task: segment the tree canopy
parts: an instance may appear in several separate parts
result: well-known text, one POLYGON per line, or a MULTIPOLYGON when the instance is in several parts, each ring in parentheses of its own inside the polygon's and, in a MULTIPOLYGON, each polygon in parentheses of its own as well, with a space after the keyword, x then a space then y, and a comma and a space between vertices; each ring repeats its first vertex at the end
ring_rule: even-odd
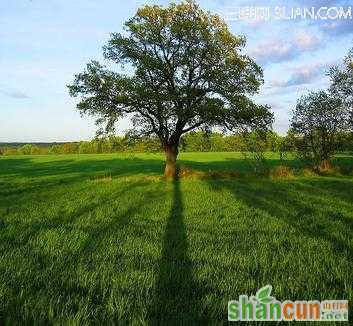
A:
POLYGON ((347 107, 350 112, 350 128, 353 132, 353 48, 349 53, 344 60, 342 67, 335 66, 330 69, 329 75, 331 78, 332 84, 331 82, 330 90, 332 93, 341 98, 347 107))
POLYGON ((293 113, 293 117, 291 123, 291 131, 295 133, 300 138, 297 138, 297 148, 302 155, 307 159, 311 161, 317 166, 322 162, 330 159, 332 155, 336 152, 339 146, 340 134, 348 130, 348 120, 349 112, 341 99, 325 91, 321 90, 322 91, 312 92, 307 95, 302 96, 298 101, 295 109, 293 113))
POLYGON ((246 42, 243 37, 233 35, 219 16, 202 10, 194 1, 188 1, 177 4, 173 3, 166 7, 156 5, 143 7, 138 10, 135 16, 125 23, 125 33, 113 33, 108 43, 104 48, 104 57, 122 67, 127 66, 131 73, 124 73, 120 70, 110 70, 96 61, 89 63, 85 71, 77 75, 73 84, 69 86, 70 95, 82 97, 77 106, 81 113, 97 116, 97 124, 104 124, 106 132, 113 131, 116 123, 120 118, 131 115, 135 131, 145 135, 154 134, 158 136, 166 153, 167 160, 166 175, 175 174, 175 165, 180 138, 183 134, 200 127, 205 128, 219 127, 234 130, 241 128, 259 128, 264 129, 272 123, 273 117, 267 106, 257 105, 248 97, 257 92, 263 80, 261 68, 250 58, 241 52, 246 42))

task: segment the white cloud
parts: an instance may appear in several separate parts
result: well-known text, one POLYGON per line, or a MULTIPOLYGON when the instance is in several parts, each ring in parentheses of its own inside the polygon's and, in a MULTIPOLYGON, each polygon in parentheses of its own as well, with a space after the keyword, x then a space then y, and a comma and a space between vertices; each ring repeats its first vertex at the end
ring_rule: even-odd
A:
POLYGON ((27 99, 30 97, 21 91, 10 89, 0 89, 0 94, 16 99, 27 99))
POLYGON ((253 48, 248 51, 249 55, 254 57, 262 63, 274 62, 278 62, 287 60, 291 58, 293 54, 291 45, 280 40, 276 40, 274 41, 264 42, 253 48))
POLYGON ((300 55, 305 52, 310 51, 314 49, 319 45, 322 40, 317 35, 307 31, 300 30, 287 40, 280 39, 272 40, 267 42, 263 42, 248 51, 249 55, 252 56, 262 64, 279 62, 288 61, 300 55))
POLYGON ((293 40, 293 44, 298 48, 304 50, 310 50, 320 43, 321 39, 321 38, 314 34, 307 31, 301 30, 295 33, 293 40))

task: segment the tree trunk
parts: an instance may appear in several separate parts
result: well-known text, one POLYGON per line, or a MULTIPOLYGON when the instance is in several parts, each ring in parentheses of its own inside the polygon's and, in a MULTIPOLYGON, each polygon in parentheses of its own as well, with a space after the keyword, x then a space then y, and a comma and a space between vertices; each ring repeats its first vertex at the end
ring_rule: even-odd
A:
POLYGON ((177 172, 176 163, 178 152, 178 146, 176 145, 169 145, 165 147, 166 162, 164 176, 170 178, 174 178, 177 176, 177 172))

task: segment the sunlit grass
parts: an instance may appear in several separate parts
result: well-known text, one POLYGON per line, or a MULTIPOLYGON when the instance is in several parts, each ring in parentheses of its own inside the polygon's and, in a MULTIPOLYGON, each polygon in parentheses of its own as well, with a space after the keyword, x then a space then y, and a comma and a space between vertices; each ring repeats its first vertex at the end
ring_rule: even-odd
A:
MULTIPOLYGON (((227 300, 235 299, 241 294, 253 294, 260 287, 270 283, 273 287, 273 294, 278 300, 325 299, 353 299, 353 177, 341 176, 297 176, 288 180, 264 178, 202 179, 183 178, 175 182, 166 181, 161 177, 163 156, 157 154, 113 154, 109 155, 24 156, 0 158, 0 324, 13 323, 101 324, 129 322, 155 324, 227 323, 227 300)), ((250 167, 243 161, 239 153, 181 153, 181 164, 197 170, 228 170, 249 171, 250 167)), ((352 158, 340 157, 341 164, 352 164, 352 158)), ((278 165, 278 159, 273 155, 269 164, 278 165)), ((288 165, 295 167, 299 163, 288 158, 288 165)))

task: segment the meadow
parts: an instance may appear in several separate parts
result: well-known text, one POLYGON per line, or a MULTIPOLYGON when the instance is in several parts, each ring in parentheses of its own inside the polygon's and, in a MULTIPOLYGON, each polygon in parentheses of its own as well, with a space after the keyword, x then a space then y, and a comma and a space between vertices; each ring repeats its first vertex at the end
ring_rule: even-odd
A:
MULTIPOLYGON (((299 174, 289 178, 249 177, 185 177, 171 182, 162 178, 163 156, 159 154, 103 154, 97 155, 17 156, 0 157, 0 324, 160 324, 227 323, 227 302, 243 294, 253 294, 261 287, 270 283, 273 287, 273 295, 279 300, 296 300, 353 299, 353 176, 336 174, 320 176, 299 174)), ((237 171, 245 175, 252 169, 239 153, 180 153, 180 163, 185 167, 200 171, 237 171)), ((335 160, 342 166, 353 166, 353 157, 342 155, 335 160)), ((269 155, 269 164, 274 167, 280 163, 276 155, 269 155)), ((286 165, 296 168, 300 165, 294 158, 288 158, 286 165)))

